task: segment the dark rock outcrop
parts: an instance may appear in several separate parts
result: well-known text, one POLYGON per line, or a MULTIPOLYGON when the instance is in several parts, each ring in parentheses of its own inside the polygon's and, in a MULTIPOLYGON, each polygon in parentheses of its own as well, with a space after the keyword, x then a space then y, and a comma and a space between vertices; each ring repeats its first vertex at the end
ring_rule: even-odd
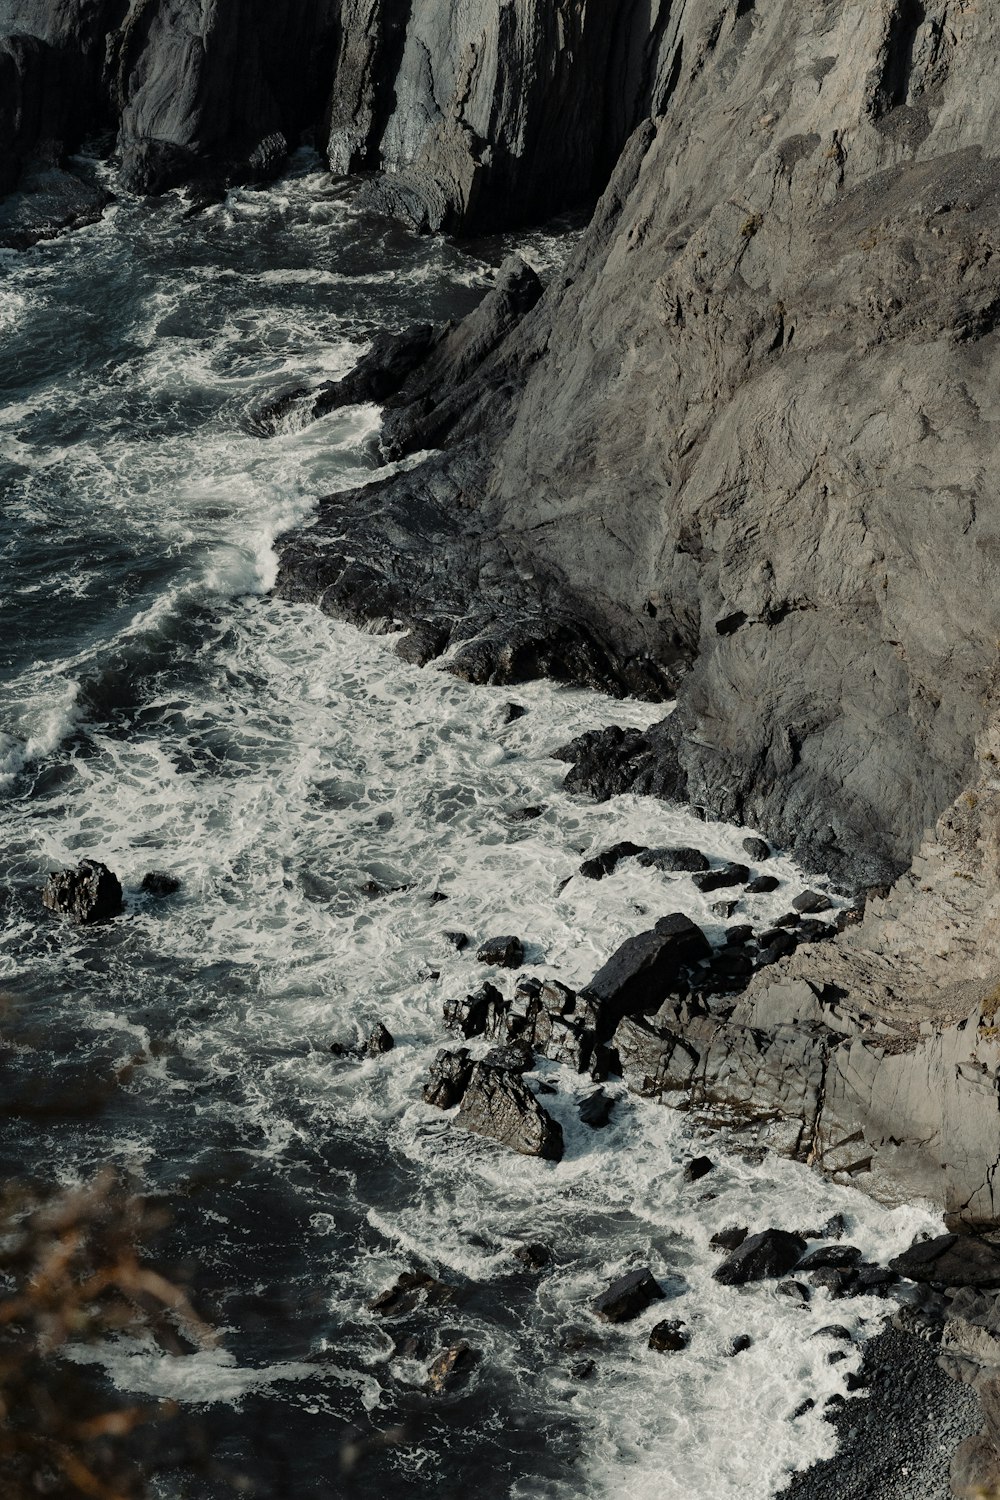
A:
POLYGON ((598 1317, 607 1322, 616 1323, 630 1321, 640 1315, 654 1301, 663 1298, 665 1294, 647 1266, 630 1272, 619 1278, 595 1300, 594 1310, 598 1317))
POLYGON ((805 1249, 805 1242, 797 1236, 784 1231, 772 1229, 747 1237, 713 1273, 714 1279, 726 1285, 738 1286, 761 1280, 784 1276, 797 1265, 805 1249))
POLYGON ((666 1353, 680 1352, 687 1348, 691 1341, 691 1335, 682 1320, 665 1320, 655 1325, 649 1336, 648 1347, 655 1352, 666 1353))
POLYGON ((123 907, 123 891, 117 876, 99 861, 84 858, 76 868, 50 874, 42 891, 42 902, 47 909, 80 925, 88 925, 107 921, 121 914, 123 907))
POLYGON ((476 957, 478 961, 493 966, 514 969, 521 967, 524 962, 524 945, 517 936, 508 935, 488 939, 478 948, 476 957))
POLYGON ((558 1161, 563 1155, 563 1136, 561 1127, 542 1107, 517 1073, 506 1068, 479 1063, 474 1066, 461 1100, 455 1123, 475 1133, 492 1138, 518 1153, 558 1161))

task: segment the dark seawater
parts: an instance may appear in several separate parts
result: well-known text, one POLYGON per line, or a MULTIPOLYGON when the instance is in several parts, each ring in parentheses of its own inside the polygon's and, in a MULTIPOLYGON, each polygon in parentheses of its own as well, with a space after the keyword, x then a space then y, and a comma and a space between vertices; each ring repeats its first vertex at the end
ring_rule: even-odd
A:
MULTIPOLYGON (((99 1352, 107 1378, 123 1391, 175 1397, 201 1424, 218 1472, 177 1472, 157 1482, 164 1500, 225 1496, 240 1475, 262 1496, 694 1497, 766 1500, 790 1470, 833 1448, 819 1409, 857 1361, 831 1367, 810 1332, 832 1318, 824 1297, 800 1311, 762 1288, 740 1293, 713 1283, 709 1235, 730 1222, 797 1228, 844 1211, 853 1241, 882 1259, 935 1219, 918 1208, 889 1212, 792 1164, 725 1158, 707 1184, 682 1185, 682 1163, 697 1151, 682 1116, 621 1096, 607 1131, 592 1132, 575 1118, 582 1080, 544 1062, 568 1150, 559 1166, 506 1155, 422 1104, 419 1087, 443 1034, 441 1004, 484 976, 441 932, 522 934, 535 971, 580 984, 622 939, 681 908, 719 936, 720 920, 685 878, 631 868, 555 892, 584 856, 616 840, 696 843, 714 856, 736 855, 742 833, 633 796, 598 807, 567 798, 551 750, 585 727, 649 721, 657 711, 538 683, 513 692, 474 687, 402 664, 385 641, 269 598, 276 535, 307 519, 318 497, 371 475, 377 411, 359 407, 264 442, 243 430, 247 409, 274 389, 342 374, 378 329, 463 315, 481 295, 511 241, 460 248, 365 220, 305 157, 290 180, 187 219, 182 198, 118 203, 102 224, 0 262, 0 671, 2 1014, 0 1172, 80 1182, 111 1162, 164 1202, 173 1217, 163 1250, 222 1334, 219 1347, 176 1357, 125 1339, 99 1352), (36 890, 46 873, 88 854, 107 861, 126 885, 127 917, 101 930, 70 930, 42 913, 36 890), (600 1328, 587 1305, 616 1273, 648 1262, 672 1298, 623 1330, 600 1328), (389 1323, 367 1311, 370 1298, 417 1265, 454 1284, 454 1302, 389 1323), (481 1356, 467 1386, 441 1399, 423 1390, 432 1353, 460 1336, 481 1356), (331 1056, 330 1043, 363 1037, 381 1019, 397 1039, 389 1057, 357 1064, 331 1056), (646 1350, 649 1327, 663 1315, 686 1319, 692 1347, 673 1359, 646 1350), (157 903, 139 891, 150 868, 179 876, 181 893, 157 903), (534 1239, 554 1249, 543 1275, 525 1273, 511 1252, 534 1239), (402 1429, 346 1473, 344 1442, 402 1429), (583 1384, 569 1375, 576 1327, 598 1368, 583 1384), (425 1335, 429 1354, 392 1359, 394 1337, 425 1335), (725 1358, 727 1339, 747 1331, 755 1343, 739 1360, 725 1358), (513 696, 529 713, 505 727, 503 707, 513 696), (507 816, 528 803, 547 809, 530 823, 507 816), (817 1412, 791 1420, 804 1395, 817 1397, 817 1412), (361 891, 371 880, 398 891, 376 900, 361 891)), ((521 241, 543 275, 560 261, 558 234, 521 241)), ((782 911, 803 876, 780 858, 782 911)), ((878 1305, 864 1301, 848 1314, 877 1327, 878 1305)), ((768 913, 764 896, 745 902, 751 921, 768 913)))

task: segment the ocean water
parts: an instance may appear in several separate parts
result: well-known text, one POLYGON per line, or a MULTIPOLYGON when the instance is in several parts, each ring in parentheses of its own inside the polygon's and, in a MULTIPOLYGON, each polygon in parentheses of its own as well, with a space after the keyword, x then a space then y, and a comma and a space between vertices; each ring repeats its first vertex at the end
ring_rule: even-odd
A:
MULTIPOLYGON (((552 750, 587 727, 649 723, 661 710, 539 682, 515 690, 474 687, 400 662, 390 642, 271 598, 277 536, 308 518, 318 497, 371 475, 378 411, 357 407, 263 442, 243 430, 249 406, 285 384, 314 382, 346 371, 377 329, 460 315, 474 305, 512 241, 458 248, 366 220, 305 156, 288 180, 186 219, 184 200, 119 201, 100 225, 0 261, 0 671, 0 908, 4 1110, 0 1171, 81 1181, 111 1162, 171 1210, 170 1250, 220 1334, 219 1346, 176 1357, 126 1339, 88 1353, 123 1392, 172 1397, 205 1423, 218 1471, 158 1480, 162 1500, 244 1493, 266 1496, 465 1496, 605 1500, 765 1500, 834 1442, 821 1410, 860 1359, 829 1366, 830 1341, 810 1336, 830 1321, 873 1333, 887 1310, 873 1299, 794 1306, 767 1285, 738 1291, 715 1284, 709 1237, 726 1224, 807 1228, 843 1212, 850 1241, 881 1261, 939 1222, 920 1205, 890 1211, 791 1162, 749 1160, 694 1137, 685 1116, 628 1097, 618 1084, 610 1126, 593 1132, 576 1118, 584 1080, 549 1062, 538 1066, 568 1145, 559 1165, 521 1158, 459 1130, 420 1100, 420 1087, 444 1033, 442 1003, 482 982, 474 946, 497 932, 521 935, 531 972, 582 984, 624 938, 681 909, 721 939, 723 924, 687 879, 626 865, 600 883, 573 876, 583 858, 613 842, 693 843, 715 858, 738 857, 745 830, 697 822, 683 810, 632 796, 597 805, 567 796, 552 750), (46 916, 36 893, 46 873, 90 854, 123 879, 128 914, 103 929, 76 931, 46 916), (620 1330, 598 1325, 588 1308, 615 1275, 648 1263, 669 1297, 620 1330), (452 1283, 454 1300, 393 1323, 367 1310, 373 1296, 416 1267, 452 1283), (441 1398, 423 1388, 434 1351, 461 1336, 480 1356, 467 1384, 441 1398), (381 1020, 396 1037, 394 1052, 362 1063, 333 1056, 329 1045, 363 1038, 381 1020), (693 1342, 674 1357, 648 1351, 648 1329, 663 1316, 683 1318, 693 1342), (524 1271, 512 1252, 527 1240, 547 1243, 553 1260, 541 1274, 524 1271), (178 876, 179 894, 153 902, 139 888, 150 868, 178 876), (682 1183, 684 1162, 708 1150, 719 1166, 696 1186, 682 1183), (424 1333, 430 1353, 394 1358, 394 1336, 424 1333), (443 930, 469 933, 470 949, 458 954, 443 930), (752 1347, 729 1358, 728 1340, 745 1332, 752 1347), (596 1362, 588 1381, 569 1373, 582 1357, 596 1362), (508 701, 528 711, 507 725, 508 701)), ((743 898, 739 919, 759 922, 784 910, 807 876, 778 855, 776 896, 743 898)), ((526 236, 520 247, 545 275, 560 263, 570 231, 526 236)))

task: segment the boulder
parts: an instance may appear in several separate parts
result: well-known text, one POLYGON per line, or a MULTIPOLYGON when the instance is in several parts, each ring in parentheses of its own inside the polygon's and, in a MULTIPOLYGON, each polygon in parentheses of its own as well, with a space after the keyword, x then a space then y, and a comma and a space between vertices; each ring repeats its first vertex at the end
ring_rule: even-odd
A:
POLYGON ((770 875, 760 875, 753 878, 746 884, 746 893, 753 895, 770 893, 778 889, 780 882, 778 878, 770 875))
POLYGON ((861 1250, 849 1245, 834 1244, 824 1246, 808 1251, 797 1265, 796 1271, 801 1272, 823 1268, 849 1269, 856 1266, 861 1261, 861 1250))
POLYGON ((491 1007, 503 1001, 503 997, 495 987, 487 982, 472 994, 447 1000, 443 1008, 444 1023, 448 1028, 457 1031, 467 1040, 486 1034, 491 1007))
POLYGON ((456 951, 460 952, 467 948, 470 940, 468 935, 463 932, 455 930, 446 930, 441 933, 443 939, 451 945, 456 951))
POLYGON ((793 899, 792 905, 797 912, 813 914, 829 910, 833 903, 827 895, 812 890, 808 890, 793 899))
POLYGON ((691 1341, 691 1336, 682 1320, 665 1320, 656 1324, 650 1334, 648 1342, 649 1349, 661 1353, 682 1351, 688 1347, 691 1341))
POLYGON ((654 868, 664 872, 704 872, 709 870, 710 863, 707 857, 695 848, 689 847, 662 847, 644 850, 638 857, 639 864, 648 868, 654 868))
POLYGON ((760 862, 767 860, 771 853, 770 846, 764 839, 754 836, 749 836, 742 841, 742 848, 753 861, 760 862))
POLYGON ((375 1027, 368 1038, 365 1047, 366 1054, 371 1057, 384 1055, 395 1048, 395 1040, 383 1023, 379 1022, 375 1027))
POLYGON ((473 1068, 460 1103, 456 1124, 476 1133, 496 1140, 516 1152, 553 1161, 559 1161, 563 1154, 563 1136, 561 1127, 540 1105, 519 1076, 507 1069, 476 1063, 473 1068))
POLYGON ((710 1248, 731 1252, 740 1247, 748 1237, 748 1228, 731 1226, 718 1231, 710 1240, 710 1248))
POLYGON ((606 1094, 603 1088, 599 1087, 579 1101, 578 1110, 580 1121, 593 1129, 600 1129, 608 1124, 615 1100, 606 1094))
POLYGON ((749 867, 733 862, 716 869, 694 875, 693 882, 697 889, 705 894, 718 890, 744 884, 750 879, 749 867))
POLYGON ((524 962, 524 948, 520 939, 515 936, 501 936, 488 939, 477 950, 477 961, 502 968, 518 969, 524 962))
POLYGON ((534 1066, 534 1055, 531 1045, 523 1040, 517 1039, 490 1049, 483 1059, 484 1065, 518 1074, 523 1074, 534 1066))
POLYGON ((713 1170, 715 1165, 711 1159, 705 1156, 700 1156, 689 1161, 685 1166, 682 1174, 684 1182, 690 1184, 698 1181, 713 1170))
POLYGON ((454 1051, 440 1050, 431 1066, 429 1079, 422 1092, 424 1102, 446 1111, 458 1104, 464 1093, 474 1068, 467 1047, 454 1051))
POLYGON ((644 854, 644 848, 629 841, 621 841, 582 863, 579 870, 581 876, 595 880, 599 880, 612 873, 624 859, 644 854))
POLYGON ((984 1240, 970 1235, 947 1234, 932 1239, 916 1241, 904 1252, 890 1261, 890 1268, 900 1276, 922 1283, 933 1283, 951 1287, 974 1287, 989 1288, 1000 1287, 1000 1249, 984 1240))
POLYGON ((805 1250, 805 1242, 796 1235, 780 1230, 770 1229, 748 1237, 713 1273, 714 1279, 725 1285, 741 1285, 766 1279, 784 1276, 797 1265, 805 1250))
POLYGON ((176 893, 180 888, 180 879, 161 871, 150 871, 145 874, 141 883, 141 891, 159 899, 176 893))
POLYGON ((679 977, 682 969, 711 956, 711 947, 701 929, 682 913, 675 913, 660 919, 652 929, 627 940, 594 976, 581 994, 598 1007, 601 1034, 607 1036, 624 1016, 656 1008, 679 977))
POLYGON ((41 892, 43 904, 47 909, 80 925, 88 925, 107 921, 121 914, 123 909, 123 894, 120 882, 115 874, 102 863, 91 859, 83 859, 76 868, 50 874, 41 892))
POLYGON ((620 1323, 637 1318, 653 1301, 664 1298, 665 1294, 647 1266, 628 1273, 614 1282, 595 1301, 594 1310, 598 1317, 607 1322, 620 1323))

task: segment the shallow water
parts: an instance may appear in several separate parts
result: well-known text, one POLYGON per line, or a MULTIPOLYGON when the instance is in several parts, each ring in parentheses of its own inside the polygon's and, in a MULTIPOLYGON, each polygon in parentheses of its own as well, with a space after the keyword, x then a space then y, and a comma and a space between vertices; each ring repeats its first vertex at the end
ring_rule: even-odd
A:
MULTIPOLYGON (((369 222, 303 157, 293 179, 185 220, 183 201, 120 202, 100 225, 0 262, 1 749, 4 940, 0 979, 9 996, 3 1172, 53 1170, 68 1184, 113 1161, 171 1207, 171 1247, 223 1335, 221 1348, 177 1358, 125 1341, 99 1355, 122 1390, 172 1396, 205 1415, 220 1464, 269 1495, 479 1495, 767 1500, 788 1473, 833 1447, 820 1408, 858 1361, 827 1366, 828 1342, 807 1336, 831 1320, 875 1327, 884 1310, 873 1301, 793 1307, 766 1287, 739 1291, 714 1284, 709 1236, 726 1223, 802 1228, 845 1212, 851 1241, 881 1261, 937 1220, 920 1207, 888 1211, 791 1163, 728 1157, 699 1185, 682 1184, 683 1162, 702 1151, 683 1116, 621 1095, 607 1130, 592 1132, 575 1117, 582 1079, 543 1062, 568 1149, 558 1165, 510 1156, 421 1103, 419 1086, 444 1035, 441 1004, 482 980, 473 947, 498 931, 521 934, 534 972, 583 983, 622 939, 681 909, 721 938, 723 923, 685 877, 625 866, 600 883, 572 877, 582 858, 613 842, 693 843, 719 859, 739 855, 742 833, 635 796, 597 805, 567 797, 553 749, 581 730, 610 722, 644 725, 659 711, 542 683, 501 692, 404 665, 390 643, 270 598, 276 536, 308 517, 316 498, 370 474, 376 410, 359 407, 262 442, 241 423, 255 398, 343 372, 377 329, 461 314, 479 298, 509 242, 462 249, 369 222), (439 1341, 465 1336, 481 1356, 467 1388, 440 1400, 423 1393, 427 1361, 392 1359, 391 1327, 366 1310, 369 1299, 417 1264, 455 1283, 456 1301, 405 1323, 439 1341), (89 854, 108 862, 126 885, 128 916, 99 931, 74 931, 43 917, 35 890, 47 872, 89 854), (597 1325, 587 1306, 618 1272, 648 1262, 671 1299, 619 1331, 597 1325), (364 1036, 381 1019, 397 1039, 389 1057, 359 1064, 331 1056, 330 1043, 364 1036), (682 1356, 647 1350, 650 1326, 664 1316, 684 1318, 694 1338, 682 1356), (399 1427, 398 1440, 342 1473, 344 1439, 399 1427), (526 1240, 550 1244, 554 1262, 541 1276, 523 1272, 511 1252, 526 1240), (179 876, 180 894, 154 903, 138 889, 150 868, 179 876), (570 1379, 573 1362, 594 1357, 592 1380, 570 1379), (457 954, 442 930, 468 932, 471 949, 457 954), (753 1347, 729 1359, 728 1339, 745 1331, 753 1347), (540 818, 513 822, 511 812, 538 804, 540 818), (372 880, 393 892, 374 900, 361 889, 372 880), (505 726, 510 698, 529 712, 505 726), (807 1395, 818 1409, 792 1420, 807 1395)), ((779 857, 777 896, 742 899, 741 921, 779 913, 806 878, 779 857)), ((227 1493, 224 1479, 162 1480, 163 1500, 227 1493)), ((536 234, 522 248, 545 273, 566 241, 536 234)))

